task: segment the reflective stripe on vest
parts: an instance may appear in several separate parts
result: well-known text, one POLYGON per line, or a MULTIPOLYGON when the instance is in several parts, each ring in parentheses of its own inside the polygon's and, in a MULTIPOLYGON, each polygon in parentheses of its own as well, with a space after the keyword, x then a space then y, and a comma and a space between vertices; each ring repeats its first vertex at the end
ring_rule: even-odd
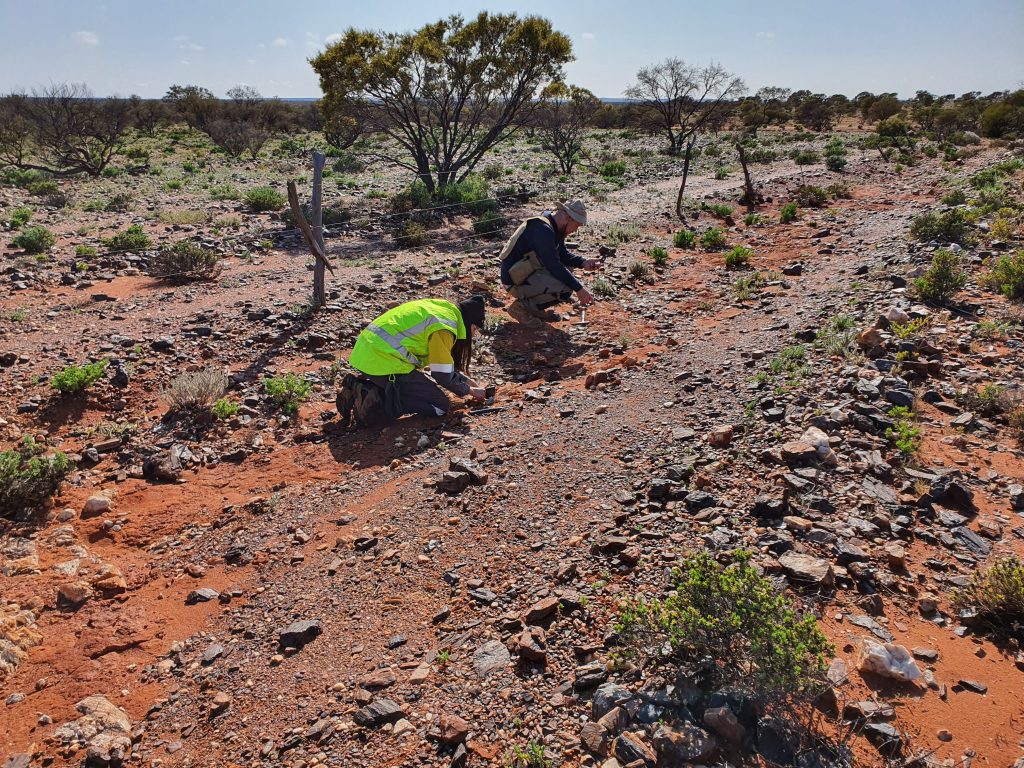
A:
POLYGON ((422 367, 423 363, 400 342, 405 339, 418 335, 432 325, 441 324, 449 328, 457 335, 458 324, 450 320, 433 316, 429 316, 410 328, 395 334, 390 334, 375 323, 370 323, 366 328, 385 342, 405 360, 416 368, 422 367))

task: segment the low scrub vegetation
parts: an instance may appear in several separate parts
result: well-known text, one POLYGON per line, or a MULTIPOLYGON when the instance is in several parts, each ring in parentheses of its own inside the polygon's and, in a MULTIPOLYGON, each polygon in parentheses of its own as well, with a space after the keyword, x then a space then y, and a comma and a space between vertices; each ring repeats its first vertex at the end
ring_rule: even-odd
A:
POLYGON ((973 240, 970 223, 965 212, 957 207, 948 211, 936 212, 927 212, 916 217, 912 222, 910 230, 911 236, 919 241, 926 242, 934 241, 944 243, 956 243, 962 245, 970 244, 973 240))
POLYGON ((1012 254, 1004 254, 995 261, 989 274, 986 279, 987 284, 1011 299, 1024 299, 1024 250, 1019 250, 1012 254))
POLYGON ((716 227, 712 227, 702 233, 700 240, 702 247, 706 250, 720 250, 726 247, 727 243, 726 237, 723 230, 716 227))
POLYGON ((996 561, 989 569, 975 572, 968 586, 954 594, 954 603, 960 608, 973 610, 976 614, 977 621, 999 635, 1021 637, 1024 632, 1024 563, 1015 555, 996 561))
POLYGON ((248 190, 245 195, 245 203, 253 212, 269 212, 278 211, 284 207, 286 201, 283 195, 272 187, 264 186, 248 190))
POLYGON ((820 187, 811 185, 801 185, 796 190, 794 194, 795 201, 799 206, 811 208, 822 207, 828 202, 829 196, 826 190, 820 187))
POLYGON ((640 236, 640 230, 638 226, 631 224, 625 224, 615 223, 607 226, 604 235, 604 240, 606 244, 613 247, 634 240, 640 236))
POLYGON ((921 277, 916 279, 913 284, 914 292, 920 299, 941 304, 947 303, 967 284, 967 274, 961 265, 960 257, 947 249, 939 249, 934 253, 931 266, 921 277))
POLYGON ((173 411, 187 411, 196 412, 210 409, 225 393, 228 385, 228 380, 221 367, 211 366, 200 371, 183 373, 174 378, 163 394, 173 411))
POLYGON ((696 235, 692 230, 683 229, 676 232, 673 237, 673 245, 678 248, 691 249, 695 246, 696 239, 696 235))
POLYGON ((823 327, 818 330, 815 339, 815 345, 830 355, 837 355, 845 358, 853 355, 856 349, 855 341, 856 337, 855 325, 853 318, 845 314, 836 314, 823 327))
POLYGON ((672 577, 671 592, 661 599, 627 601, 622 606, 616 629, 620 636, 621 655, 639 660, 641 664, 674 667, 707 691, 732 686, 762 702, 787 698, 799 692, 817 690, 823 680, 826 661, 834 651, 812 615, 799 616, 796 607, 752 564, 749 552, 737 551, 731 564, 723 567, 705 552, 687 559, 672 577))
POLYGON ((216 252, 190 240, 181 240, 163 249, 150 261, 149 274, 154 277, 179 284, 194 281, 215 279, 220 273, 220 257, 216 252))
POLYGON ((893 426, 886 429, 885 436, 896 449, 906 458, 913 456, 919 450, 921 442, 921 430, 915 424, 913 411, 903 406, 898 406, 890 409, 888 415, 893 421, 893 426))
POLYGON ((76 394, 85 390, 103 376, 109 364, 109 360, 101 360, 81 366, 70 365, 62 369, 51 378, 50 386, 62 395, 76 394))
POLYGON ((45 456, 41 447, 30 437, 26 437, 18 447, 0 452, 0 517, 13 518, 28 510, 35 510, 43 506, 58 490, 72 466, 65 453, 57 452, 51 456, 45 456))
POLYGON ((45 253, 50 250, 55 243, 55 237, 51 231, 42 226, 32 226, 24 229, 12 239, 12 246, 23 249, 26 253, 33 254, 38 254, 45 253))
POLYGON ((264 389, 273 404, 286 413, 292 414, 297 412, 301 403, 308 397, 311 387, 310 383, 296 374, 290 372, 282 376, 274 377, 268 377, 264 379, 264 389))
POLYGON ((796 204, 791 202, 782 206, 780 210, 780 223, 786 224, 791 223, 797 219, 798 215, 798 208, 796 204))
POLYGON ((734 246, 725 256, 724 262, 727 269, 739 269, 747 265, 753 253, 753 249, 743 246, 734 246))
POLYGON ((101 239, 104 245, 114 250, 121 251, 132 251, 145 250, 149 248, 151 244, 150 238, 142 229, 141 225, 131 225, 125 230, 116 234, 109 238, 101 239))

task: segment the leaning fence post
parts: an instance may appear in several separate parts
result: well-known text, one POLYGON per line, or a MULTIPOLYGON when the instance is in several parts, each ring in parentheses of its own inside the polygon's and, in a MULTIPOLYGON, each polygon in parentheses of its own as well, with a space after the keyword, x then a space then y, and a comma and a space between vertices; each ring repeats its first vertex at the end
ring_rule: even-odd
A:
MULTIPOLYGON (((314 170, 313 179, 311 211, 312 225, 312 234, 319 248, 321 254, 325 254, 321 197, 322 193, 322 174, 325 163, 325 155, 318 151, 313 152, 313 166, 314 170)), ((314 268, 313 299, 314 303, 317 308, 324 306, 326 302, 325 287, 325 259, 317 259, 314 268)))

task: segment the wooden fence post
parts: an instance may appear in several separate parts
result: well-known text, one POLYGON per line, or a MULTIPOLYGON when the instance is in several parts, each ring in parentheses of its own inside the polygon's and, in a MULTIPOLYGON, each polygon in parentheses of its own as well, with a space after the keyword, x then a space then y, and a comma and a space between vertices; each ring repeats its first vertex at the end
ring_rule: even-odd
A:
MULTIPOLYGON (((312 220, 312 233, 322 255, 326 253, 323 232, 322 203, 322 174, 325 163, 325 155, 318 151, 313 152, 313 165, 314 169, 312 195, 311 214, 312 220)), ((326 304, 325 286, 325 259, 317 259, 314 268, 313 298, 314 304, 318 309, 326 304)))

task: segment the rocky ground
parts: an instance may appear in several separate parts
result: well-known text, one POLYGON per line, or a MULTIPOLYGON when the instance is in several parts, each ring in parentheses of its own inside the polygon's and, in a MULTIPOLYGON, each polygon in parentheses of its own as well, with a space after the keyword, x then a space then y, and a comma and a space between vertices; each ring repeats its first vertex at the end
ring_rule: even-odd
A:
MULTIPOLYGON (((336 365, 363 324, 393 301, 493 289, 495 245, 472 241, 414 251, 366 248, 359 227, 340 228, 329 243, 340 265, 325 311, 308 316, 309 260, 283 235, 228 260, 218 282, 175 287, 151 280, 127 256, 80 279, 63 280, 59 265, 11 272, 0 312, 25 314, 0 334, 3 447, 29 433, 81 460, 45 524, 4 523, 0 747, 10 766, 129 762, 142 765, 433 766, 465 765, 605 766, 708 764, 758 750, 766 762, 793 763, 797 749, 777 727, 728 695, 695 699, 682 681, 612 661, 619 601, 664 590, 672 567, 693 551, 753 550, 756 563, 817 617, 838 651, 830 669, 836 714, 822 725, 862 765, 915 756, 933 764, 1011 766, 1024 746, 1024 657, 1018 645, 994 645, 950 604, 951 593, 985 562, 1024 549, 1024 453, 1001 419, 967 409, 960 391, 994 383, 1014 392, 1023 375, 1021 309, 980 286, 981 262, 1001 244, 984 239, 964 255, 973 277, 952 310, 920 305, 907 295, 906 282, 928 265, 934 246, 908 240, 909 219, 935 206, 949 183, 1004 158, 1006 149, 986 147, 956 167, 929 159, 899 173, 872 157, 857 157, 843 175, 782 160, 754 171, 766 194, 764 226, 721 221, 706 211, 690 222, 698 230, 725 225, 729 242, 754 248, 749 271, 726 271, 721 252, 672 248, 675 177, 655 163, 588 199, 593 225, 580 233, 580 252, 593 256, 611 232, 628 230, 600 271, 616 294, 547 328, 525 328, 503 314, 504 296, 490 293, 494 322, 482 336, 475 375, 499 385, 494 409, 459 409, 443 423, 412 418, 380 432, 343 432, 332 414, 336 365), (169 418, 160 391, 179 373, 212 365, 230 369, 239 414, 224 423, 169 418), (76 401, 51 396, 47 378, 64 364, 113 358, 108 376, 76 401), (851 193, 782 226, 777 210, 799 183, 828 185, 843 179, 851 193), (313 385, 312 398, 291 418, 272 408, 260 378, 287 371, 302 373, 313 385), (905 647, 909 682, 861 670, 858 659, 871 642, 905 647), (905 458, 885 435, 896 405, 914 408, 921 449, 905 458), (643 276, 629 266, 656 245, 669 250, 668 262, 643 276), (842 314, 853 326, 825 337, 818 333, 842 314), (918 317, 929 319, 904 339, 894 332, 918 317)), ((735 202, 739 179, 692 178, 691 195, 735 202)), ((466 235, 464 219, 447 224, 452 240, 466 235)))

